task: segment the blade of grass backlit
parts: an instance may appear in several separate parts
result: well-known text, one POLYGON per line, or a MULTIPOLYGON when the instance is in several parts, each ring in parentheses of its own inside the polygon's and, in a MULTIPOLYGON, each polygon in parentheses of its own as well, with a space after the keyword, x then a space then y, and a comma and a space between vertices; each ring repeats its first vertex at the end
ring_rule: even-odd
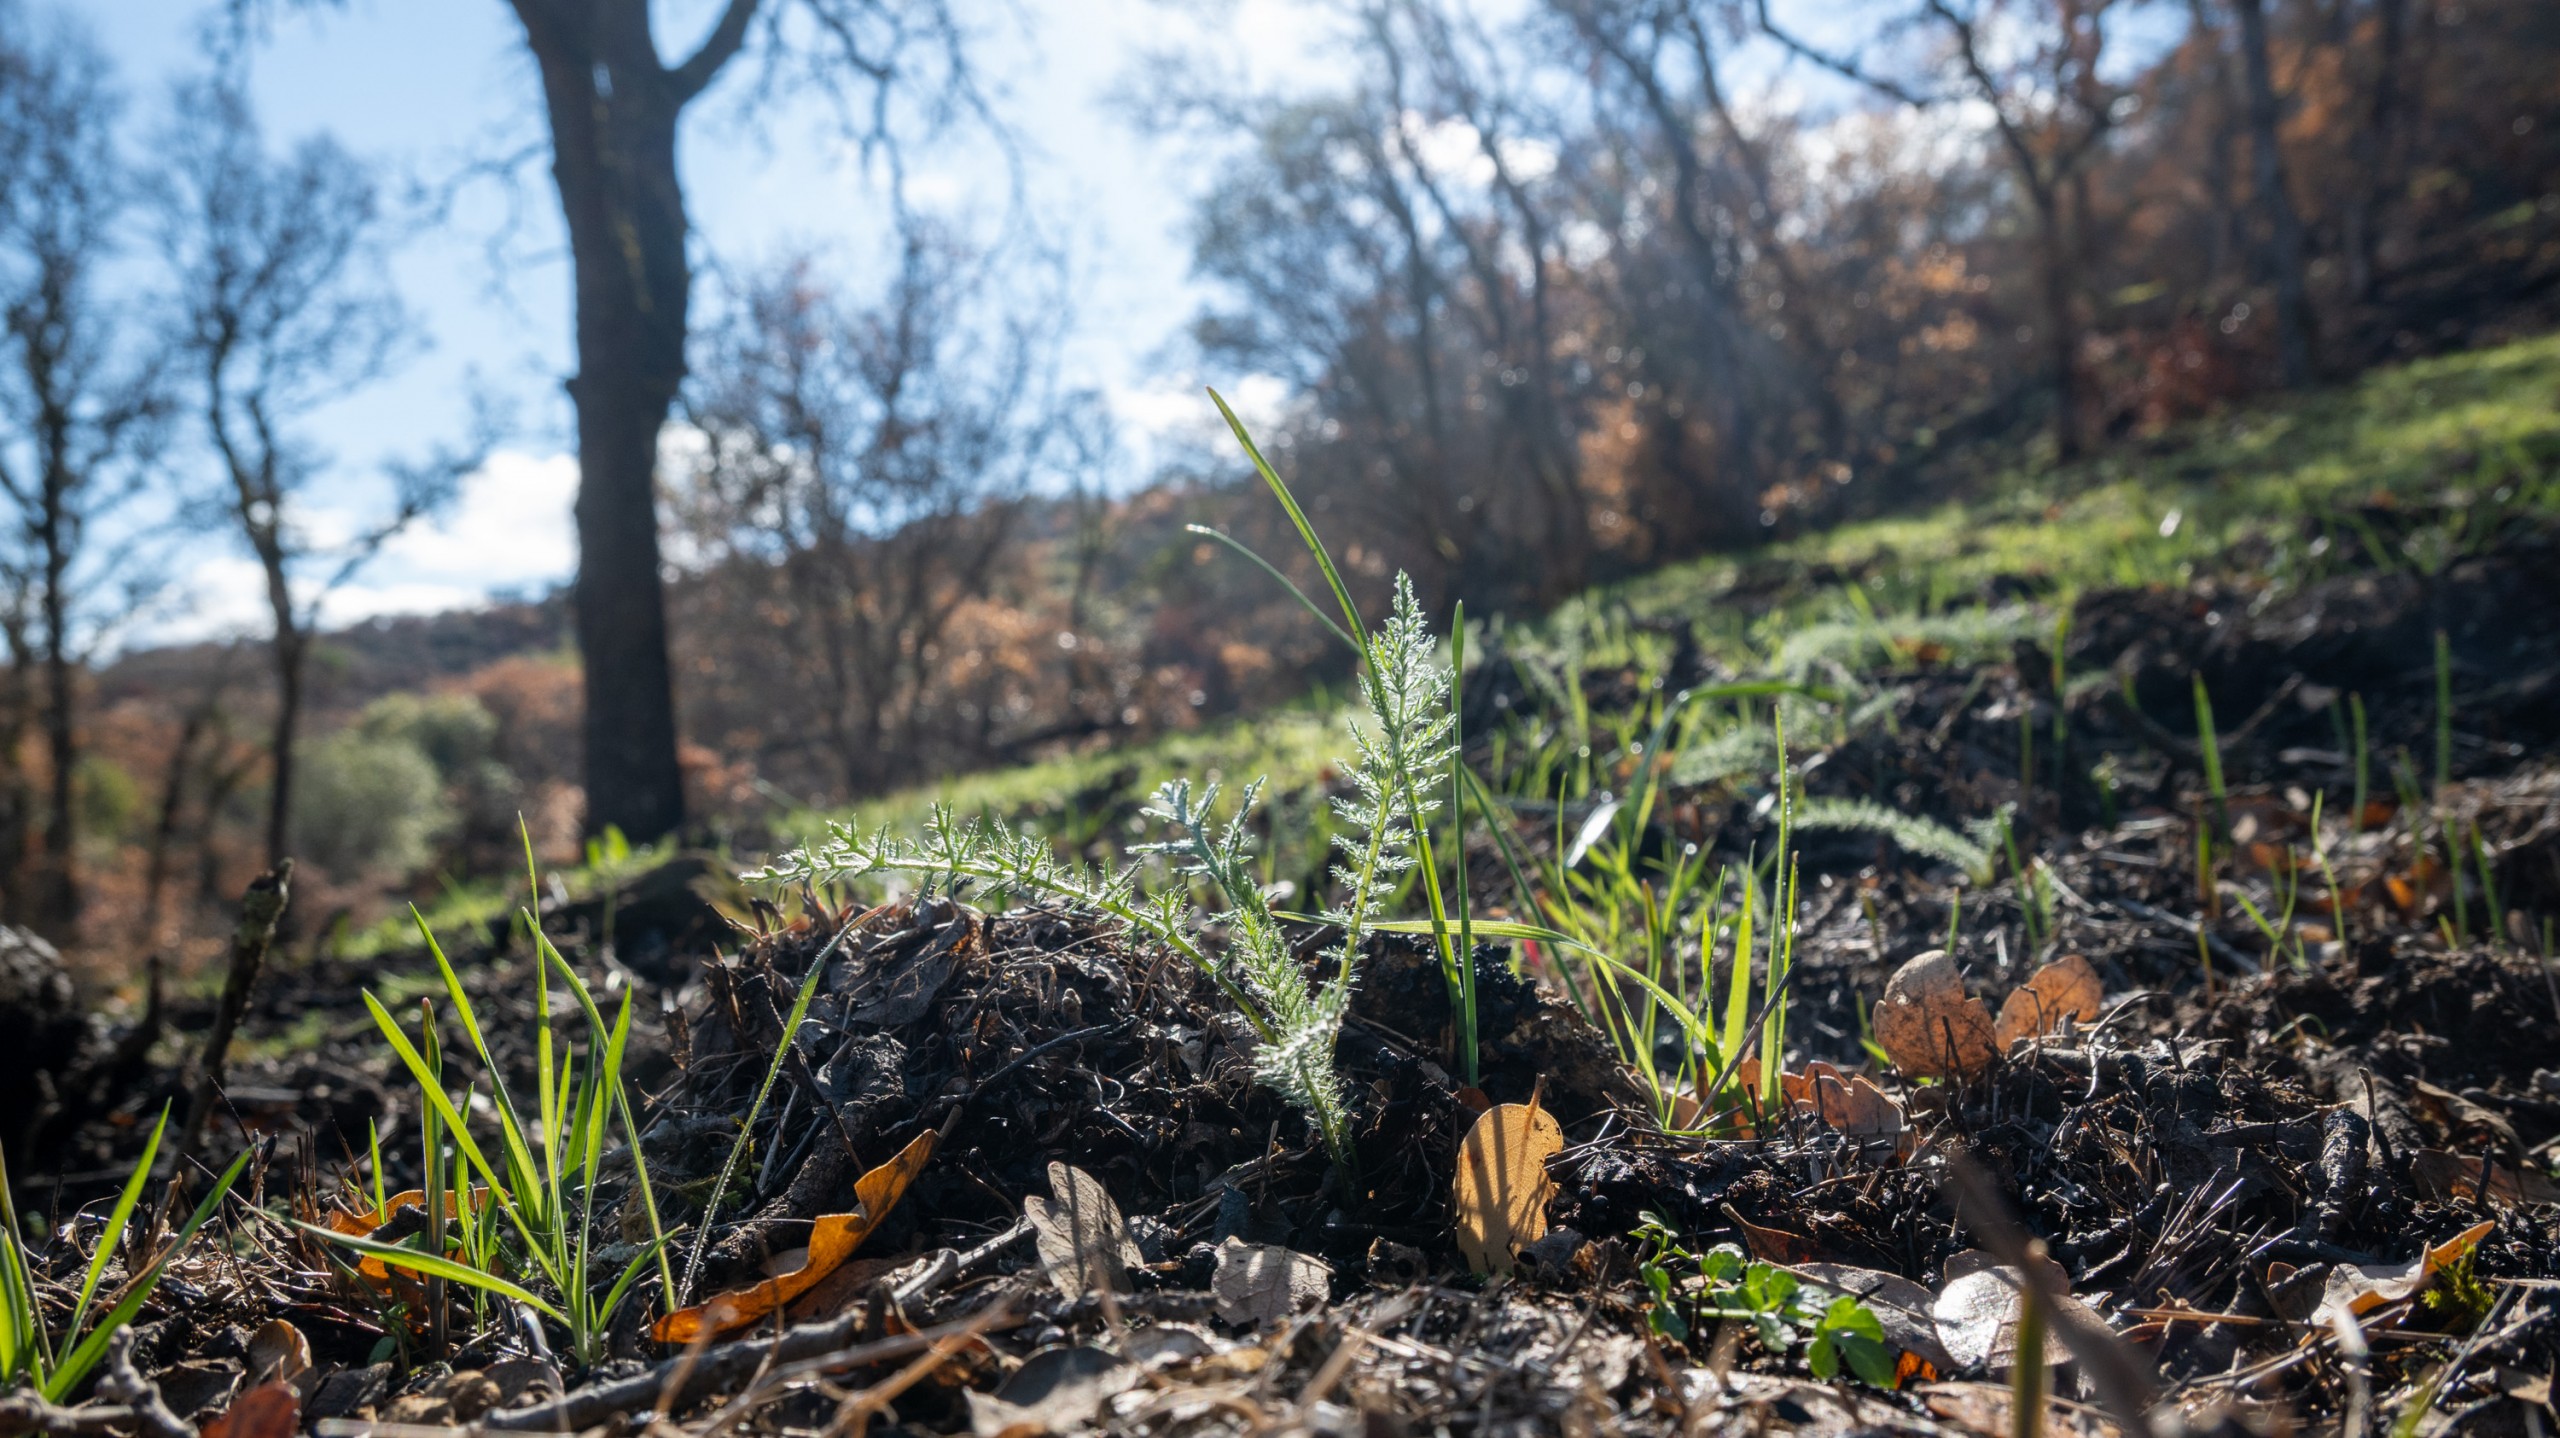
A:
POLYGON ((160 1117, 100 1233, 77 1300, 68 1333, 77 1335, 83 1329, 94 1295, 150 1176, 169 1117, 168 1106, 164 1104, 160 1117))
POLYGON ((503 1071, 492 1057, 474 1009, 456 973, 424 917, 413 905, 411 915, 435 962, 465 1035, 493 1086, 492 1096, 510 1169, 518 1176, 508 1186, 519 1204, 534 1214, 536 1223, 549 1228, 558 1209, 548 1202, 541 1175, 504 1081, 503 1071))
MULTIPOLYGON (((650 1229, 652 1244, 662 1283, 661 1293, 668 1312, 679 1305, 667 1242, 637 1124, 621 1076, 618 1047, 611 1068, 611 1086, 615 1107, 630 1146, 636 1183, 650 1229)), ((538 959, 555 967, 589 1022, 591 1036, 601 1038, 606 1030, 589 986, 545 935, 539 921, 539 880, 528 827, 520 814, 519 826, 533 904, 523 912, 534 939, 538 959)))
POLYGON ((7 1233, 0 1236, 0 1382, 20 1377, 29 1366, 39 1372, 51 1366, 51 1351, 36 1298, 33 1278, 21 1245, 24 1232, 13 1198, 13 1183, 5 1161, 5 1153, 0 1153, 0 1222, 6 1223, 7 1233))
MULTIPOLYGON (((455 1142, 456 1147, 495 1196, 509 1192, 429 1068, 421 1054, 380 1003, 368 990, 362 996, 376 1023, 406 1067, 428 1103, 455 1142)), ((547 1268, 550 1261, 535 1232, 514 1203, 501 1203, 528 1249, 547 1268)), ((557 1282, 558 1274, 547 1274, 557 1282)))
POLYGON ((48 1401, 59 1403, 73 1391, 102 1357, 113 1334, 129 1324, 157 1286, 170 1263, 185 1250, 197 1231, 218 1207, 252 1157, 255 1150, 245 1150, 236 1157, 162 1253, 126 1289, 122 1297, 87 1335, 81 1338, 58 1366, 46 1378, 40 1390, 48 1401))
POLYGON ((847 922, 816 956, 801 981, 793 1005, 783 1025, 781 1037, 761 1083, 709 1195, 695 1242, 690 1251, 680 1286, 670 1305, 681 1306, 688 1296, 713 1228, 718 1202, 735 1175, 736 1169, 756 1122, 792 1046, 830 957, 860 923, 859 918, 847 922))
POLYGON ((1331 634, 1358 653, 1360 645, 1339 623, 1325 613, 1299 586, 1247 545, 1216 529, 1198 524, 1187 524, 1186 530, 1223 544, 1262 570, 1292 595, 1331 634))
POLYGON ((294 1225, 316 1238, 378 1260, 389 1266, 457 1283, 526 1306, 568 1327, 568 1319, 557 1308, 525 1289, 501 1277, 442 1256, 338 1232, 295 1220, 294 1225))
POLYGON ((1477 1043, 1478 1002, 1471 892, 1466 853, 1466 809, 1459 775, 1466 767, 1463 716, 1465 672, 1465 620, 1463 600, 1454 604, 1451 626, 1452 664, 1452 747, 1450 801, 1453 830, 1453 853, 1459 912, 1459 965, 1464 1011, 1464 1032, 1470 1037, 1464 1062, 1471 1084, 1476 1079, 1478 1066, 1477 1043))
POLYGON ((1266 460, 1232 408, 1214 388, 1208 394, 1269 489, 1273 492, 1319 565, 1344 616, 1345 624, 1366 662, 1369 637, 1337 568, 1292 492, 1266 460))

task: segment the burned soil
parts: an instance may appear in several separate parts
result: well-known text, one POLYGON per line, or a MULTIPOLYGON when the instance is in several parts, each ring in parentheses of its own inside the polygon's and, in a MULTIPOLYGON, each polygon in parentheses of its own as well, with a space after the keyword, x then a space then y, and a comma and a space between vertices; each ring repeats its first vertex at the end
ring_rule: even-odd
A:
MULTIPOLYGON (((1394 1432, 2007 1431, 2017 1312, 1964 1301, 2032 1239, 2068 1307, 2100 1329, 2057 1346, 2048 1428, 2123 1432, 2126 1372, 2157 1399, 2151 1426, 2223 1431, 2549 1432, 2560 1343, 2560 998, 2548 931, 2560 898, 2560 565, 2548 537, 2521 535, 2433 576, 2366 570, 2280 595, 2239 575, 2079 598, 2061 659, 2032 645, 1980 665, 1913 657, 1890 690, 1891 720, 1797 752, 1809 796, 1870 799, 1951 825, 2009 807, 2019 852, 1984 882, 1864 832, 1807 832, 1788 1068, 1863 1077, 1885 1107, 1871 1123, 1795 1106, 1720 1137, 1664 1133, 1641 1081, 1570 999, 1555 952, 1487 943, 1477 953, 1482 1067, 1472 1086, 1459 1077, 1448 989, 1422 940, 1372 939, 1337 1053, 1356 1112, 1353 1165, 1332 1163, 1301 1117, 1252 1081, 1253 1034, 1196 966, 1089 914, 941 888, 885 904, 817 893, 611 982, 641 996, 628 1059, 656 1201, 697 1300, 799 1271, 866 1176, 931 1135, 925 1160, 839 1268, 707 1348, 655 1343, 656 1278, 617 1317, 604 1360, 580 1368, 527 1321, 463 1322, 435 1353, 406 1300, 279 1219, 366 1207, 372 1134, 394 1184, 416 1178, 418 1104, 357 997, 381 972, 289 964, 255 996, 248 1033, 317 1024, 317 1047, 235 1065, 205 1155, 258 1147, 218 1245, 187 1256, 139 1317, 129 1370, 162 1397, 174 1438, 280 1380, 295 1396, 283 1428, 733 1432, 1394 1432), (1866 1019, 1897 969, 1943 948, 1989 1007, 2055 957, 2079 955, 2104 991, 2095 1017, 2040 1028, 1972 1071, 1923 1083, 1883 1061, 1866 1019), (1813 1376, 1806 1350, 1734 1316, 1668 1323, 1695 1284, 1646 1226, 1696 1255, 1728 1242, 1816 1293, 1862 1299, 1892 1350, 1893 1384, 1813 1376), (1498 1280, 1472 1273, 1455 1242, 1459 1144, 1488 1105, 1534 1103, 1562 1126, 1544 1235, 1498 1280), (2214 793, 2193 695, 2199 679, 2219 710, 2214 793), (1074 1265, 1062 1276, 1056 1212, 1074 1192, 1074 1265), (308 1347, 279 1364, 278 1319, 308 1347)), ((176 1079, 145 1064, 88 1112, 27 1139, 20 1197, 47 1220, 48 1299, 66 1306, 139 1123, 176 1079)), ((461 965, 500 1069, 533 1083, 533 958, 518 941, 461 965)), ((1647 842, 1743 854, 1763 795, 1725 782, 1667 794, 1647 842)), ((640 1256, 650 1234, 625 1149, 599 1191, 600 1272, 640 1256)), ((98 1428, 155 1424, 119 1378, 90 1400, 98 1428)), ((1500 853, 1469 855, 1482 893, 1502 888, 1500 853)))

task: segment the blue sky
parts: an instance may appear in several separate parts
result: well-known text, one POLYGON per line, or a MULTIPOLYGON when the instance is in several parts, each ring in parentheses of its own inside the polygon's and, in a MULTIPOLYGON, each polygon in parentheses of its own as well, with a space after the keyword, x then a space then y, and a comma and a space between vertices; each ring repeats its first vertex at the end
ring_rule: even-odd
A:
MULTIPOLYGON (((448 513, 402 537, 330 603, 331 620, 440 608, 565 581, 576 565, 567 512, 576 484, 560 381, 570 370, 568 276, 545 157, 537 156, 510 188, 487 180, 462 185, 445 224, 404 219, 391 273, 421 329, 423 348, 387 380, 315 416, 309 430, 337 460, 309 508, 317 532, 355 532, 380 497, 380 463, 465 434, 469 379, 513 404, 515 431, 448 513)), ((1204 40, 1271 80, 1308 63, 1325 25, 1285 0, 1171 6, 1156 0, 1017 0, 1008 18, 989 19, 981 52, 1003 115, 1025 144, 1030 199, 1064 249, 1075 274, 1076 326, 1068 359, 1078 383, 1102 389, 1134 435, 1123 482, 1143 476, 1147 434, 1198 421, 1200 377, 1165 359, 1196 301, 1181 227, 1200 166, 1133 133, 1110 107, 1109 94, 1139 50, 1171 40, 1204 40)), ((255 57, 252 92, 273 144, 324 131, 381 168, 391 192, 438 186, 543 140, 537 83, 505 0, 348 0, 342 9, 280 19, 255 57)), ((746 107, 741 64, 688 115, 680 159, 700 252, 715 263, 750 265, 790 249, 835 254, 855 281, 876 240, 883 189, 815 104, 746 107)), ((120 65, 142 136, 166 116, 170 81, 202 63, 198 38, 207 0, 119 0, 79 11, 120 65)), ((181 551, 190 598, 147 637, 172 639, 257 629, 261 599, 246 553, 207 539, 181 551)), ((908 166, 911 197, 991 225, 1003 215, 1008 171, 984 144, 921 151, 908 166)), ((674 52, 709 25, 712 0, 660 0, 662 45, 674 52)))

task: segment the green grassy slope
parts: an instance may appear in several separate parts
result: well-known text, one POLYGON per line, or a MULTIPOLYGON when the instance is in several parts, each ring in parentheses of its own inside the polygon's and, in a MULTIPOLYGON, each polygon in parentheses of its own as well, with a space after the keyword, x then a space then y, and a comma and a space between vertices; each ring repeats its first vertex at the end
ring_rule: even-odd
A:
MULTIPOLYGON (((2364 555, 2386 565, 2442 567, 2516 514, 2560 512, 2560 334, 2375 372, 2355 384, 2234 412, 2070 466, 2006 469, 1966 498, 1918 512, 1852 523, 1742 556, 1697 560, 1581 597, 1540 622, 1501 635, 1509 649, 1547 652, 1584 668, 1654 669, 1671 643, 1664 620, 1686 626, 1706 651, 1738 671, 1768 668, 1814 624, 1935 615, 1955 633, 1995 588, 2059 597, 2084 588, 2179 583, 2214 568, 2247 570, 2279 585, 2306 582, 2364 555)), ((790 830, 813 833, 821 818, 912 827, 936 804, 1027 818, 1080 841, 1093 813, 1170 775, 1270 776, 1278 794, 1308 787, 1343 747, 1340 710, 1322 697, 1292 709, 1118 750, 941 781, 839 813, 798 817, 790 830)))
MULTIPOLYGON (((1795 672, 1887 637, 1926 638, 1957 651, 2001 646, 2066 608, 2069 594, 2099 587, 2182 583, 2202 572, 2233 572, 2288 586, 2355 564, 2441 568, 2518 516, 2560 514, 2560 334, 2374 372, 2354 384, 2241 409, 2068 466, 1987 463, 1971 495, 1918 511, 1849 523, 1744 554, 1695 560, 1580 597, 1544 618, 1471 641, 1474 654, 1500 650, 1554 676, 1620 671, 1637 693, 1663 671, 1682 631, 1721 666, 1740 674, 1795 672), (2030 609, 2000 603, 2023 593, 2042 601, 2030 609)), ((1176 774, 1235 783, 1267 775, 1283 872, 1309 872, 1326 823, 1319 800, 1335 756, 1350 748, 1339 697, 1316 694, 1289 707, 1131 746, 937 781, 844 810, 786 815, 775 826, 785 843, 821 834, 828 820, 913 831, 937 804, 1033 824, 1074 847, 1097 851, 1128 842, 1136 801, 1176 774)), ((1555 688, 1538 745, 1580 755, 1579 773, 1562 775, 1568 793, 1589 793, 1653 721, 1648 711, 1591 712, 1572 677, 1555 688)), ((453 886, 427 915, 442 933, 505 914, 520 901, 520 878, 453 886)), ((348 938, 350 952, 411 946, 416 935, 405 919, 348 938)), ((564 874, 573 893, 594 892, 596 875, 564 874)))

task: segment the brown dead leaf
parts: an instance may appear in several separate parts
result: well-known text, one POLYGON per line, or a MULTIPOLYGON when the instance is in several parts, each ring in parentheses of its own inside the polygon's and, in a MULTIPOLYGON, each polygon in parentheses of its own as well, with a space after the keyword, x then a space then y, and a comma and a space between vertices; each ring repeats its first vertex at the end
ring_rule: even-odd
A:
POLYGON ((1534 1096, 1529 1104, 1496 1104, 1472 1124, 1459 1150, 1455 1190, 1458 1244, 1474 1273, 1506 1275, 1512 1271, 1515 1251, 1545 1234, 1546 1208, 1555 1186, 1545 1171, 1546 1160, 1564 1147, 1560 1124, 1538 1105, 1534 1096))
POLYGON ((299 1422, 300 1400, 292 1388, 282 1383, 266 1383, 250 1389, 240 1395, 223 1415, 209 1423, 203 1430, 203 1438, 294 1438, 299 1422))
POLYGON ((1743 1235, 1747 1249, 1753 1258, 1765 1262, 1789 1266, 1819 1263, 1827 1257, 1827 1251, 1813 1239, 1786 1230, 1761 1226, 1746 1220, 1731 1204, 1723 1206, 1724 1215, 1743 1235))
POLYGON ((2524 1150, 2519 1135, 2510 1122, 2502 1115, 2466 1097, 2420 1079, 2413 1083, 2411 1096, 2415 1107, 2443 1138, 2459 1143, 2486 1143, 2509 1155, 2521 1155, 2524 1150))
MULTIPOLYGON (((2023 1305, 2022 1276, 2018 1269, 1990 1261, 1989 1254, 1958 1254, 1947 1263, 1948 1278, 1932 1306, 1931 1315, 1946 1353, 1961 1367, 2005 1371, 2015 1364, 2018 1328, 2023 1305)), ((2049 1324, 2045 1344, 2047 1364, 2069 1362, 2069 1353, 2049 1324)))
MULTIPOLYGON (((1929 1412, 1963 1429, 1982 1434, 2008 1434, 2016 1431, 2012 1418, 2014 1398, 2007 1385, 1973 1382, 1930 1382, 1917 1390, 1929 1412)), ((2121 1438, 2122 1429, 2108 1417, 2090 1408, 2059 1397, 2048 1397, 2046 1417, 2039 1431, 2051 1434, 2079 1434, 2091 1438, 2121 1438)))
MULTIPOLYGON (((411 1189, 389 1196, 378 1209, 354 1211, 336 1210, 328 1214, 326 1226, 332 1232, 360 1238, 373 1237, 379 1229, 391 1223, 405 1209, 425 1209, 424 1190, 411 1189)), ((391 1292, 393 1277, 392 1269, 381 1259, 367 1254, 359 1258, 355 1266, 360 1277, 377 1292, 391 1292)), ((471 1189, 466 1201, 475 1213, 485 1208, 490 1194, 484 1186, 471 1189)), ((398 1271, 402 1282, 414 1284, 423 1276, 404 1267, 398 1271)), ((448 1247, 448 1252, 461 1241, 457 1232, 448 1247)))
POLYGON ((651 1335, 661 1343, 688 1343, 706 1331, 718 1336, 752 1324, 809 1291, 846 1261, 901 1198, 932 1153, 936 1135, 927 1130, 892 1159, 860 1176, 855 1187, 856 1204, 850 1212, 820 1216, 815 1222, 803 1265, 753 1286, 717 1295, 703 1304, 665 1315, 654 1327, 651 1335))
POLYGON ((1330 1294, 1330 1268, 1319 1259, 1278 1245, 1249 1244, 1231 1235, 1220 1244, 1212 1280, 1212 1293, 1220 1318, 1232 1324, 1258 1326, 1283 1319, 1301 1310, 1324 1303, 1330 1294))
POLYGON ((1951 958, 1943 950, 1932 950, 1907 962, 1892 976, 1871 1016, 1877 1040, 1900 1072, 1912 1078, 1970 1075, 1988 1066, 1995 1053, 1992 1020, 1983 1002, 1966 994, 1962 978, 1951 958))
POLYGON ((2056 1031, 2066 1017, 2081 1023, 2093 1022, 2102 1012, 2103 985, 2085 959, 2077 954, 2064 957, 2040 968, 2008 996, 2000 1012, 1993 1037, 1995 1049, 2005 1054, 2018 1039, 2039 1037, 2056 1031))
POLYGON ((1099 1180, 1083 1170, 1053 1161, 1047 1168, 1053 1198, 1030 1195, 1024 1199, 1025 1215, 1034 1227, 1038 1252, 1053 1284, 1070 1300, 1097 1291, 1123 1291, 1128 1269, 1145 1261, 1119 1209, 1099 1180))
POLYGON ((788 1304, 784 1315, 793 1322, 824 1320, 840 1315, 876 1283, 913 1261, 908 1259, 856 1257, 848 1260, 788 1304))
POLYGON ((2472 1199, 2480 1196, 2484 1166, 2486 1171, 2486 1199, 2508 1207, 2560 1203, 2560 1184, 2532 1168, 2518 1169, 2512 1162, 2467 1155, 2432 1148, 2419 1150, 2412 1155, 2412 1176, 2422 1190, 2439 1199, 2472 1199))
POLYGON ((2325 1328, 2340 1318, 2351 1320, 2376 1308, 2418 1295, 2431 1283, 2438 1272, 2467 1255, 2496 1225, 2486 1220, 2424 1250, 2419 1257, 2404 1265, 2365 1265, 2339 1264, 2329 1275, 2322 1299, 2311 1321, 2325 1328))
POLYGON ((1834 1263, 1807 1263, 1794 1269, 1807 1283, 1827 1291, 1857 1297, 1877 1318, 1887 1340, 1906 1358, 1913 1359, 1932 1373, 1955 1366, 1937 1333, 1932 1311, 1937 1297, 1919 1283, 1879 1270, 1834 1263))
POLYGON ((1857 1139, 1900 1138, 1905 1134, 1905 1116, 1900 1105, 1865 1076, 1846 1074, 1826 1061, 1809 1062, 1803 1075, 1782 1076, 1782 1085, 1787 1085, 1792 1109, 1816 1119, 1838 1132, 1857 1139))
POLYGON ((280 1383, 291 1387, 299 1397, 307 1397, 316 1380, 310 1344, 300 1329, 287 1319, 275 1318, 260 1326, 247 1341, 245 1353, 247 1373, 252 1383, 280 1383))

